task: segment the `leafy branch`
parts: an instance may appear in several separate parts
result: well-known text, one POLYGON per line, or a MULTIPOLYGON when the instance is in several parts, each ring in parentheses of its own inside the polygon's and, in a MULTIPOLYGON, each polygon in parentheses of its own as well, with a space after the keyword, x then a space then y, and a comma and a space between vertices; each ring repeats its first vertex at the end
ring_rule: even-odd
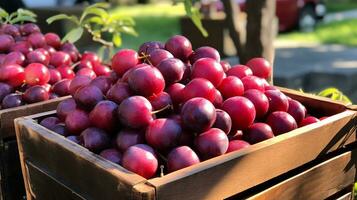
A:
POLYGON ((36 14, 28 10, 22 9, 21 8, 17 10, 17 11, 10 14, 6 11, 4 9, 0 8, 0 22, 4 24, 12 24, 21 23, 21 24, 27 21, 28 22, 36 22, 36 14))
POLYGON ((131 35, 136 36, 138 35, 134 28, 135 24, 134 20, 132 18, 111 14, 108 12, 109 4, 107 3, 97 3, 90 6, 86 7, 80 17, 72 15, 61 14, 53 16, 47 19, 47 23, 51 24, 56 21, 63 20, 69 21, 76 26, 71 30, 62 38, 62 42, 69 42, 74 43, 78 41, 82 36, 85 30, 91 35, 93 41, 100 43, 104 49, 107 48, 110 52, 115 47, 121 46, 122 42, 122 33, 131 35), (105 39, 107 38, 102 36, 104 35, 109 35, 112 37, 109 39, 105 39))
MULTIPOLYGON (((332 99, 333 100, 341 101, 345 103, 352 103, 352 102, 347 96, 343 94, 343 92, 333 87, 329 87, 331 88, 327 88, 314 95, 320 96, 332 99)), ((299 89, 300 92, 305 92, 301 89, 299 89)))

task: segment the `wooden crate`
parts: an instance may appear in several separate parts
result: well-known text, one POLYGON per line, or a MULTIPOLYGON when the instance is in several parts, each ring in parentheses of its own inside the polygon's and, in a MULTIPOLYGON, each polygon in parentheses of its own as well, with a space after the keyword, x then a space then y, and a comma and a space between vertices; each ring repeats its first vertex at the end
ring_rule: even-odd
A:
POLYGON ((15 133, 14 119, 19 117, 47 111, 52 110, 56 108, 58 103, 64 99, 69 97, 60 98, 43 102, 31 104, 9 109, 0 110, 0 198, 3 199, 16 199, 14 200, 22 199, 25 194, 24 184, 22 177, 20 162, 15 133))
POLYGON ((325 159, 327 155, 332 155, 342 151, 347 151, 345 146, 355 144, 356 138, 356 126, 357 117, 356 112, 347 105, 323 98, 300 93, 292 90, 282 89, 287 95, 305 104, 310 110, 328 114, 332 116, 320 122, 306 126, 249 147, 240 151, 230 153, 205 161, 193 166, 159 177, 148 180, 100 157, 84 148, 41 126, 35 120, 54 114, 54 112, 48 112, 15 120, 22 167, 28 199, 161 199, 224 199, 258 186, 310 163, 325 159))

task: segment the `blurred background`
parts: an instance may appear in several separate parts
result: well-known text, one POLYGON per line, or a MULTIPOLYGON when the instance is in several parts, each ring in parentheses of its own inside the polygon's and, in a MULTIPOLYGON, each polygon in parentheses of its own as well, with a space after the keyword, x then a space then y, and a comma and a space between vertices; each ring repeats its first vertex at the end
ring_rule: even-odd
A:
MULTIPOLYGON (((272 40, 273 52, 271 61, 274 62, 274 84, 280 86, 303 90, 307 92, 316 92, 328 87, 335 87, 340 89, 355 102, 357 101, 357 0, 276 0, 275 10, 276 32, 272 40)), ((224 25, 226 15, 223 3, 218 0, 208 0, 196 1, 196 5, 203 17, 203 24, 210 34, 209 38, 204 38, 190 20, 185 17, 185 11, 182 4, 174 5, 171 0, 109 0, 112 6, 111 12, 121 15, 133 17, 136 22, 135 30, 139 33, 138 37, 123 35, 123 43, 121 48, 128 48, 137 49, 139 45, 147 41, 166 41, 171 35, 182 34, 188 37, 192 42, 194 47, 208 45, 216 48, 225 59, 229 60, 231 64, 237 64, 239 60, 239 55, 228 30, 224 25)), ((49 26, 45 23, 46 18, 63 12, 69 14, 80 15, 84 6, 101 0, 0 0, 0 6, 11 12, 20 7, 25 7, 32 10, 38 14, 38 22, 43 30, 55 32, 63 36, 73 25, 66 23, 56 23, 49 26)), ((245 12, 247 8, 247 0, 235 0, 234 3, 238 27, 244 27, 247 22, 247 16, 245 12)), ((77 44, 82 50, 94 50, 98 47, 90 42, 90 38, 83 37, 77 44)), ((252 34, 246 30, 247 35, 252 34)))

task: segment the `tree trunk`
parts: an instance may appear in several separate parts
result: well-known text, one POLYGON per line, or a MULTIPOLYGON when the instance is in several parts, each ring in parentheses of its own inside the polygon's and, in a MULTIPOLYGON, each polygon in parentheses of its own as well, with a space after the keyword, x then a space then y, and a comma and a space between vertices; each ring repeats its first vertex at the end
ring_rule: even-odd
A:
POLYGON ((246 1, 246 6, 247 18, 246 29, 239 29, 237 24, 243 22, 239 20, 239 8, 233 0, 225 0, 227 1, 222 1, 224 5, 226 14, 226 25, 228 28, 231 37, 237 50, 238 58, 239 56, 240 63, 244 64, 250 59, 254 57, 263 57, 272 63, 274 58, 274 46, 273 44, 275 36, 276 36, 277 26, 275 14, 276 0, 250 0, 246 1))

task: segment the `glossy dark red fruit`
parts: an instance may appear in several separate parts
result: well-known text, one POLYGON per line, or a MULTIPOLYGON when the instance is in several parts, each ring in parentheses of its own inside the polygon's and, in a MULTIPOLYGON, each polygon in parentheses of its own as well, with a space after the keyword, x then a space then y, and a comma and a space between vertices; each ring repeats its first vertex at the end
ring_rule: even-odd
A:
POLYGON ((270 76, 272 71, 272 67, 271 65, 266 59, 262 58, 254 58, 250 60, 249 60, 246 64, 252 71, 255 76, 266 79, 270 76))
MULTIPOLYGON (((68 113, 67 114, 65 118, 65 122, 66 126, 70 133, 77 135, 79 135, 81 132, 89 127, 90 127, 90 122, 89 118, 88 113, 84 111, 79 109, 75 109, 68 113)), ((58 108, 57 109, 58 111, 58 108)))
POLYGON ((203 46, 196 49, 190 56, 190 63, 193 64, 198 60, 202 58, 211 58, 217 61, 218 62, 220 62, 220 56, 219 52, 215 49, 211 47, 207 46, 203 46))
POLYGON ((55 125, 54 126, 51 130, 58 134, 62 136, 66 136, 65 137, 69 135, 70 134, 64 123, 59 123, 55 125))
POLYGON ((104 158, 114 163, 119 164, 121 163, 122 155, 119 151, 113 148, 109 149, 106 149, 100 152, 99 155, 104 158))
POLYGON ((192 71, 191 78, 204 78, 210 81, 213 85, 217 87, 222 81, 224 77, 224 72, 221 65, 218 62, 211 58, 201 58, 194 63, 192 67, 192 71))
POLYGON ((195 164, 200 163, 200 160, 196 153, 189 147, 187 146, 181 146, 171 150, 167 157, 167 163, 168 171, 171 172, 176 171, 183 168, 191 166, 195 164))
POLYGON ((221 155, 223 155, 227 150, 229 145, 229 141, 227 135, 221 130, 216 128, 212 128, 204 132, 197 136, 196 140, 195 141, 195 146, 202 158, 207 159, 221 155))
POLYGON ((169 58, 173 58, 173 55, 169 52, 163 49, 158 49, 154 50, 149 54, 148 61, 147 61, 150 65, 155 66, 159 65, 160 62, 169 58))
POLYGON ((285 112, 281 111, 275 111, 268 116, 266 123, 272 128, 274 135, 279 135, 293 130, 297 128, 297 124, 294 118, 289 114, 285 112))
POLYGON ((0 82, 0 103, 4 98, 4 97, 11 93, 12 91, 13 93, 13 87, 8 84, 0 82))
POLYGON ((177 82, 181 81, 182 77, 183 79, 184 72, 186 68, 184 64, 181 60, 174 58, 170 58, 162 61, 156 66, 159 70, 163 76, 165 80, 166 85, 170 85, 177 82))
POLYGON ((85 129, 80 135, 80 139, 82 142, 84 147, 91 151, 95 152, 99 152, 104 149, 108 148, 110 145, 110 139, 107 133, 104 131, 100 129, 92 127, 85 129))
POLYGON ((173 104, 171 98, 169 94, 165 92, 160 93, 160 94, 149 97, 148 99, 150 102, 152 106, 155 111, 158 110, 165 109, 163 108, 169 109, 173 104))
POLYGON ((211 128, 214 123, 216 119, 216 113, 215 108, 211 102, 206 99, 200 97, 196 97, 187 101, 183 106, 181 112, 181 116, 182 122, 185 128, 186 128, 197 133, 201 133, 211 128))
POLYGON ((182 92, 185 87, 183 84, 179 83, 175 83, 167 87, 165 91, 169 94, 174 105, 177 105, 182 102, 182 92))
POLYGON ((16 107, 23 105, 24 105, 24 101, 22 99, 22 95, 20 94, 15 93, 11 93, 11 94, 5 96, 3 100, 2 99, 1 109, 11 108, 16 107))
POLYGON ((108 76, 111 72, 111 68, 109 66, 101 64, 97 65, 95 65, 93 66, 93 70, 97 76, 108 76))
POLYGON ((112 85, 112 79, 110 77, 106 76, 100 76, 96 77, 96 78, 92 80, 90 84, 97 87, 101 90, 103 94, 106 94, 111 87, 112 85))
POLYGON ((244 78, 244 77, 253 75, 253 73, 250 68, 244 65, 234 65, 236 66, 232 66, 232 68, 231 68, 226 72, 227 76, 235 76, 240 79, 244 78))
POLYGON ((8 52, 9 51, 11 47, 15 42, 12 36, 5 34, 1 35, 0 36, 0 51, 4 53, 8 52))
POLYGON ((254 76, 247 76, 241 79, 241 80, 244 86, 245 91, 251 89, 256 89, 261 91, 264 92, 265 90, 264 84, 261 78, 254 76))
POLYGON ((89 116, 90 121, 93 126, 103 129, 109 132, 110 132, 114 131, 117 126, 117 113, 116 113, 118 106, 117 104, 113 102, 108 100, 103 100, 105 101, 100 101, 93 109, 90 113, 89 116))
POLYGON ((230 62, 225 61, 221 61, 220 63, 224 72, 226 72, 230 69, 232 68, 230 64, 228 63, 230 62))
MULTIPOLYGON (((24 68, 19 65, 15 64, 9 64, 11 65, 7 65, 0 67, 0 81, 6 82, 13 81, 19 82, 24 81, 24 68), (21 77, 23 76, 23 79, 21 80, 18 79, 21 77)), ((15 87, 20 85, 15 84, 17 85, 15 87)), ((11 83, 10 85, 12 85, 11 83)))
POLYGON ((131 129, 122 129, 124 130, 120 130, 116 138, 116 145, 118 149, 122 152, 125 152, 129 147, 137 144, 141 144, 145 142, 145 134, 143 131, 131 129))
POLYGON ((191 53, 192 53, 192 46, 190 42, 186 37, 180 35, 176 35, 172 37, 165 43, 165 49, 172 53, 174 56, 175 57, 180 59, 184 61, 186 61, 191 53))
POLYGON ((18 51, 25 55, 27 55, 30 51, 34 50, 33 49, 30 44, 26 41, 19 41, 17 42, 10 47, 10 51, 18 51))
POLYGON ((223 106, 223 101, 224 101, 222 96, 219 90, 216 89, 215 92, 215 98, 213 102, 213 105, 217 108, 221 108, 222 104, 223 106))
POLYGON ((112 68, 120 77, 127 71, 131 68, 135 66, 139 63, 139 60, 137 52, 131 49, 122 49, 115 54, 112 59, 112 68))
POLYGON ((92 69, 88 68, 84 68, 80 69, 79 71, 77 71, 76 75, 79 76, 79 75, 83 76, 87 76, 92 79, 96 78, 96 74, 95 73, 92 69))
POLYGON ((249 127, 243 137, 247 141, 251 144, 254 144, 271 138, 275 136, 274 135, 273 132, 271 128, 268 124, 262 123, 258 122, 260 123, 255 123, 249 127))
POLYGON ((37 49, 35 50, 30 52, 26 55, 27 59, 27 63, 38 63, 42 64, 46 66, 49 65, 50 57, 50 56, 45 54, 44 52, 45 52, 49 53, 46 50, 42 49, 37 49))
POLYGON ((232 120, 232 130, 243 130, 247 129, 250 125, 252 125, 255 119, 256 115, 256 111, 253 103, 248 99, 244 97, 236 96, 238 97, 232 97, 224 101, 222 108, 222 110, 226 111, 230 116, 232 120))
POLYGON ((76 109, 76 104, 73 98, 69 98, 71 99, 66 99, 59 103, 56 110, 57 115, 63 122, 66 118, 66 116, 74 110, 76 109))
POLYGON ((154 176, 157 170, 158 166, 158 161, 155 154, 154 150, 149 146, 144 144, 138 144, 128 148, 123 155, 122 162, 122 166, 127 169, 147 179, 148 179, 154 176))
POLYGON ((96 53, 92 52, 86 52, 82 54, 81 61, 90 61, 90 62, 93 66, 96 65, 100 64, 101 62, 100 58, 99 57, 96 53))
POLYGON ((165 86, 165 81, 160 71, 156 68, 149 66, 145 66, 133 70, 130 74, 128 80, 129 87, 136 93, 140 95, 148 97, 157 94, 161 93, 164 90, 165 86))
POLYGON ((38 63, 32 63, 28 65, 27 66, 25 69, 25 78, 26 84, 31 85, 43 85, 47 83, 50 79, 50 73, 48 69, 45 65, 38 63))
POLYGON ((104 95, 102 93, 100 89, 95 86, 90 85, 86 85, 88 86, 85 86, 78 88, 73 97, 77 103, 79 105, 86 109, 91 109, 104 99, 104 95))
POLYGON ((78 88, 79 89, 81 87, 85 86, 90 84, 91 80, 92 79, 87 76, 79 75, 77 76, 73 79, 71 81, 69 87, 69 93, 72 95, 74 95, 78 88))
POLYGON ((70 87, 71 80, 67 79, 61 79, 63 80, 59 81, 52 86, 52 92, 53 92, 60 96, 66 96, 70 94, 69 89, 69 85, 70 87))
POLYGON ((61 45, 61 40, 59 36, 55 33, 47 33, 44 35, 45 39, 47 45, 51 46, 56 49, 59 49, 61 45))
POLYGON ((71 136, 67 136, 66 138, 71 141, 77 144, 78 144, 82 145, 80 140, 79 136, 69 135, 71 136))
POLYGON ((222 95, 225 99, 236 96, 242 96, 244 92, 244 87, 242 81, 238 78, 234 76, 229 76, 225 78, 224 78, 222 82, 218 87, 218 89, 221 93, 222 95))
MULTIPOLYGON (((25 59, 26 59, 24 55, 21 52, 17 51, 13 51, 15 52, 11 52, 7 54, 4 58, 3 63, 2 61, 2 66, 13 64, 21 65, 21 66, 25 63, 25 59)), ((26 61, 31 63, 31 59, 27 58, 29 59, 26 61)))
POLYGON ((23 95, 23 100, 28 103, 34 103, 44 101, 49 99, 49 94, 44 87, 37 85, 35 86, 33 86, 27 89, 23 95))
POLYGON ((229 146, 226 152, 227 153, 234 151, 237 151, 245 148, 250 146, 251 145, 247 142, 243 140, 232 140, 229 142, 229 146))
POLYGON ((60 73, 62 78, 65 79, 73 79, 75 76, 75 74, 71 68, 72 67, 66 66, 60 66, 62 67, 58 67, 57 69, 60 73))
POLYGON ((212 127, 215 128, 221 129, 223 131, 228 135, 230 133, 232 125, 232 121, 228 113, 220 109, 216 109, 216 119, 212 127))
POLYGON ((41 31, 38 25, 37 25, 33 23, 25 23, 27 24, 23 24, 20 28, 21 34, 26 36, 31 34, 32 33, 41 32, 41 31))
POLYGON ((50 64, 53 66, 58 67, 62 66, 66 66, 70 65, 72 61, 70 55, 67 53, 63 51, 58 51, 54 53, 53 53, 50 60, 50 64))
POLYGON ((153 51, 157 49, 164 49, 164 45, 161 42, 157 41, 149 41, 151 42, 146 42, 142 44, 139 48, 138 52, 139 56, 148 55, 153 51))
POLYGON ((156 119, 152 121, 149 125, 146 130, 145 137, 148 144, 152 147, 156 149, 163 150, 167 150, 177 146, 180 135, 182 131, 180 124, 176 121, 172 119, 160 118, 162 119, 156 119))
POLYGON ((123 82, 119 82, 119 83, 114 84, 108 91, 106 95, 107 99, 113 101, 118 104, 119 104, 125 99, 131 96, 132 94, 132 92, 131 92, 128 84, 123 82))
POLYGON ((305 118, 299 123, 299 127, 301 127, 311 124, 321 121, 317 118, 312 116, 309 116, 305 118))
POLYGON ((55 125, 59 123, 60 123, 60 122, 59 118, 55 117, 48 117, 46 118, 42 120, 41 119, 40 125, 41 125, 51 130, 52 130, 55 125))
POLYGON ((185 87, 182 91, 182 97, 184 102, 190 99, 197 97, 201 97, 206 99, 212 102, 215 100, 215 90, 216 90, 213 84, 209 81, 205 79, 201 78, 194 78, 196 79, 192 79, 185 87))
POLYGON ((1 29, 2 33, 10 35, 14 37, 19 37, 21 33, 20 34, 19 26, 11 24, 2 24, 1 29))
POLYGON ((136 129, 137 128, 143 128, 148 126, 153 120, 152 111, 152 107, 149 101, 145 98, 141 96, 132 96, 122 101, 118 109, 118 116, 120 121, 124 126, 136 129))
POLYGON ((289 104, 288 99, 285 94, 284 94, 278 90, 267 90, 265 93, 269 101, 269 111, 270 113, 276 111, 284 111, 284 112, 288 111, 289 104))
POLYGON ((292 116, 294 117, 295 121, 299 124, 305 117, 307 113, 305 106, 304 106, 299 102, 295 100, 291 99, 289 99, 288 102, 289 103, 288 110, 287 112, 292 116))
POLYGON ((37 49, 37 48, 41 48, 45 46, 46 46, 46 41, 44 35, 41 33, 35 32, 37 33, 33 33, 28 36, 27 40, 30 45, 34 48, 37 49))
POLYGON ((256 112, 256 117, 257 119, 262 118, 266 115, 269 109, 269 101, 266 95, 262 92, 258 90, 254 89, 248 89, 250 90, 246 90, 244 94, 244 97, 248 98, 254 105, 256 112))

